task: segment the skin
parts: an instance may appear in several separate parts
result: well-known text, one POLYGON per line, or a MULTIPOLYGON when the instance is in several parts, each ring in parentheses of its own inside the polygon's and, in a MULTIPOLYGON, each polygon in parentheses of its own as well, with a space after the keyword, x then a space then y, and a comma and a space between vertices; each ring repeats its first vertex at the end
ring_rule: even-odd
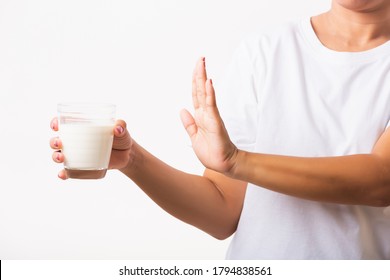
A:
POLYGON ((390 21, 390 0, 333 0, 331 11, 312 18, 312 25, 318 37, 323 44, 329 48, 338 51, 356 52, 368 50, 376 47, 384 43, 389 40, 390 36, 389 19, 390 21))
MULTIPOLYGON (((109 168, 119 170, 138 185, 144 192, 167 212, 187 223, 191 224, 219 239, 227 238, 236 230, 243 204, 247 182, 278 192, 305 199, 323 202, 384 207, 390 205, 390 131, 385 131, 378 140, 370 154, 360 154, 347 156, 314 158, 281 156, 246 152, 238 149, 231 141, 218 111, 215 94, 211 79, 207 78, 204 58, 200 58, 193 72, 192 91, 194 113, 183 110, 180 115, 183 124, 192 142, 192 147, 198 158, 206 168, 202 176, 185 173, 166 164, 141 147, 130 135, 123 120, 118 120, 114 132, 114 141, 109 168)), ((390 38, 390 0, 334 0, 330 11, 312 18, 312 25, 319 39, 326 47, 339 51, 355 52, 370 49, 387 42, 390 38)), ((52 138, 49 145, 54 149, 53 160, 58 163, 64 162, 64 156, 61 152, 61 139, 52 138)), ((50 123, 53 130, 58 131, 58 122, 56 118, 50 123)), ((61 170, 58 176, 62 179, 67 179, 65 171, 61 170)))

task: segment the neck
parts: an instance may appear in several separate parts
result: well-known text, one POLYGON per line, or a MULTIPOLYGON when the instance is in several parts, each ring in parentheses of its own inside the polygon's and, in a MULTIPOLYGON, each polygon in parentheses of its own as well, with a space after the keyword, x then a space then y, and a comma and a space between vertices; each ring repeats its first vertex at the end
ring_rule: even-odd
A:
POLYGON ((370 49, 380 45, 390 40, 390 4, 385 4, 380 7, 369 8, 357 10, 346 8, 333 1, 331 10, 328 12, 312 19, 313 27, 318 37, 325 46, 338 51, 362 51, 370 49))
POLYGON ((390 4, 385 8, 375 8, 359 11, 349 10, 333 2, 331 10, 326 15, 329 24, 335 28, 335 33, 339 33, 342 34, 350 39, 356 38, 363 41, 368 41, 382 36, 389 38, 390 34, 390 4))

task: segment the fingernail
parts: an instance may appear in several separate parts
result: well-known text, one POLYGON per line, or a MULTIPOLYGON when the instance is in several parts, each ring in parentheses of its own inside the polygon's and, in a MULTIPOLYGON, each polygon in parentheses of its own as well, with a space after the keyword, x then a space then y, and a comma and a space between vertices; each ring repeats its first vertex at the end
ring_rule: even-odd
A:
POLYGON ((57 148, 58 148, 58 141, 56 139, 54 142, 54 147, 57 148))
POLYGON ((56 160, 59 161, 60 159, 60 154, 58 152, 56 155, 56 160))
POLYGON ((116 130, 119 134, 122 134, 124 132, 124 128, 120 126, 118 126, 117 125, 116 130))

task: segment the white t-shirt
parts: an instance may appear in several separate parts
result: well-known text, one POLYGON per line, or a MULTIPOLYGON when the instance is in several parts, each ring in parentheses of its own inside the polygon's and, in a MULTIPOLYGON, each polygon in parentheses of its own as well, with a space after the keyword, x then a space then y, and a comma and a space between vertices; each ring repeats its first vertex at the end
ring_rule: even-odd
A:
MULTIPOLYGON (((321 44, 313 30, 309 19, 291 23, 272 33, 248 40, 240 46, 229 69, 225 88, 217 93, 218 106, 233 142, 241 149, 261 153, 308 157, 337 156, 371 152, 374 145, 386 128, 390 118, 390 41, 369 51, 349 53, 332 51, 321 44)), ((227 259, 390 259, 390 220, 389 209, 364 206, 353 206, 309 201, 271 191, 249 183, 238 228, 227 253, 227 259)))

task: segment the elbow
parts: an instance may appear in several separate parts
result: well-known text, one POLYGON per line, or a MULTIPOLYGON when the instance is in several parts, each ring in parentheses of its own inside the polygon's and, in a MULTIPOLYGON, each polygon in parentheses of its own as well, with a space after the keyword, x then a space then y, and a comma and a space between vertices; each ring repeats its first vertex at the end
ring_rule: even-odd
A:
POLYGON ((209 232, 210 235, 216 239, 221 241, 225 240, 234 234, 237 228, 237 226, 233 227, 230 227, 222 228, 216 231, 211 233, 209 232))
POLYGON ((212 234, 212 236, 218 240, 222 241, 225 240, 231 236, 234 232, 230 233, 224 233, 212 234))

